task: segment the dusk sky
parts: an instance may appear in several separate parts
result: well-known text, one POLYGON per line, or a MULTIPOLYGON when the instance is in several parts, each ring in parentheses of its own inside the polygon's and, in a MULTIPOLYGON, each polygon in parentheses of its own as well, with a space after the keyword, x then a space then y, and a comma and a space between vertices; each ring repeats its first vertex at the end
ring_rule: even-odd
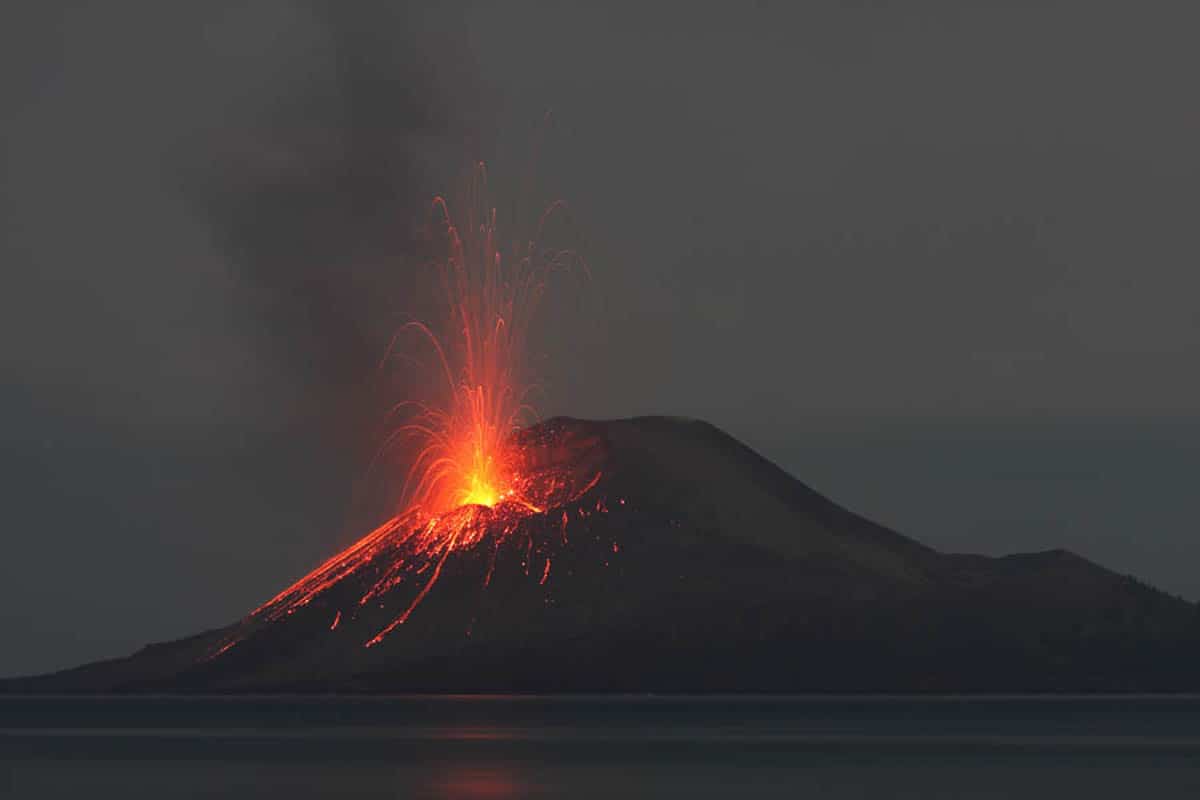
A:
POLYGON ((432 195, 449 191, 472 159, 487 160, 502 209, 529 178, 540 202, 569 202, 568 242, 588 260, 590 278, 553 285, 534 351, 546 391, 541 413, 605 419, 651 413, 701 417, 727 430, 841 504, 939 549, 993 554, 1064 547, 1190 600, 1200 599, 1195 478, 1200 470, 1200 238, 1200 113, 1194 100, 1199 12, 1186 4, 1139 6, 1136 18, 1107 3, 774 3, 637 7, 515 9, 507 2, 471 6, 260 2, 199 4, 183 11, 152 2, 67 10, 42 3, 0 11, 0 286, 0 464, 7 535, 0 565, 0 676, 65 667, 233 622, 359 532, 351 500, 378 431, 376 365, 399 318, 422 309, 430 280, 415 243, 432 195))

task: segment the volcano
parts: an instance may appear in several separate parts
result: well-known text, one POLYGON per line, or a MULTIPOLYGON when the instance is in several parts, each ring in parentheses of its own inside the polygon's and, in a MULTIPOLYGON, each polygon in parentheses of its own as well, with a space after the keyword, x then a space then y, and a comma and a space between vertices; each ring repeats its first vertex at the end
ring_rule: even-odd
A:
POLYGON ((511 514, 504 504, 465 504, 447 519, 385 525, 236 623, 174 642, 151 645, 128 657, 1 684, 9 692, 918 692, 1175 691, 1200 689, 1200 612, 1195 606, 1062 550, 993 557, 942 553, 843 509, 711 424, 679 418, 646 417, 606 422, 554 418, 517 434, 524 469, 539 487, 536 501, 511 514), (421 536, 434 525, 454 524, 456 546, 422 550, 421 536))

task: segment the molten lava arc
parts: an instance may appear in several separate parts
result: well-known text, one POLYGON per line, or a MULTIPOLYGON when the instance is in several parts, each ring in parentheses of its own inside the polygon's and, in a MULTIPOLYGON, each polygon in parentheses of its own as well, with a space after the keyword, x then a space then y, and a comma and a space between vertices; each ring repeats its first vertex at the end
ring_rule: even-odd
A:
MULTIPOLYGON (((391 409, 392 428, 376 456, 382 461, 399 451, 408 459, 396 515, 255 610, 210 658, 219 656, 259 626, 290 617, 354 575, 367 587, 354 604, 338 606, 328 629, 341 636, 360 611, 407 587, 406 598, 397 613, 362 643, 372 647, 405 622, 433 588, 450 556, 489 543, 493 556, 504 541, 521 534, 525 521, 535 517, 562 518, 562 541, 566 543, 567 507, 598 485, 603 457, 595 442, 547 442, 556 432, 525 430, 537 419, 528 399, 533 385, 525 363, 531 327, 550 275, 577 262, 571 251, 548 249, 540 242, 546 221, 562 204, 547 207, 530 233, 502 252, 495 209, 488 203, 485 168, 479 164, 452 223, 448 202, 438 196, 432 204, 430 231, 443 253, 437 264, 446 316, 434 324, 412 320, 401 327, 390 343, 382 365, 397 357, 432 368, 430 384, 441 388, 433 397, 405 399, 391 409)), ((539 576, 543 584, 550 578, 549 558, 539 576)))

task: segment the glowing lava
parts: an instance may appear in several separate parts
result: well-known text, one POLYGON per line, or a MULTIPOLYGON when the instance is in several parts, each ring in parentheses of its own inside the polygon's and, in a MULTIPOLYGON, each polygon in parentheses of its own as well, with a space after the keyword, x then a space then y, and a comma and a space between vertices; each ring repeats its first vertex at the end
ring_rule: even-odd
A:
MULTIPOLYGON (((217 657, 244 639, 253 628, 289 617, 353 575, 366 589, 352 607, 338 607, 327 625, 332 631, 344 630, 360 608, 404 595, 395 616, 363 643, 373 647, 408 618, 431 591, 452 554, 490 544, 492 568, 500 544, 523 534, 530 561, 533 540, 522 524, 530 518, 561 513, 564 540, 569 505, 598 484, 603 455, 596 441, 552 442, 522 429, 537 418, 527 399, 532 387, 524 363, 530 328, 550 274, 576 262, 571 251, 546 249, 540 242, 545 222, 561 205, 556 203, 545 210, 531 235, 513 245, 507 256, 502 255, 494 208, 487 201, 486 169, 479 163, 460 208, 460 225, 453 224, 447 204, 440 196, 433 201, 431 227, 445 254, 437 264, 448 316, 436 327, 416 320, 403 325, 389 345, 383 364, 398 356, 410 364, 433 367, 444 394, 435 400, 405 400, 393 406, 394 429, 381 446, 377 459, 398 450, 411 455, 397 514, 254 611, 209 658, 217 657)), ((544 584, 550 575, 550 558, 545 555, 536 575, 544 584)))
POLYGON ((399 331, 387 355, 414 333, 431 356, 448 396, 437 405, 408 400, 397 405, 394 412, 408 417, 385 442, 383 450, 405 439, 419 444, 406 478, 403 507, 441 514, 464 505, 492 506, 511 501, 532 511, 542 510, 526 496, 521 476, 516 473, 510 438, 514 432, 537 418, 527 400, 532 386, 524 365, 529 329, 544 292, 547 277, 556 269, 569 267, 575 258, 569 251, 543 249, 540 240, 546 219, 561 206, 554 203, 543 214, 532 235, 514 246, 506 259, 501 253, 495 210, 488 202, 485 167, 479 164, 461 209, 462 227, 453 224, 445 200, 434 198, 431 228, 446 252, 439 268, 447 313, 440 336, 424 322, 410 322, 399 331))

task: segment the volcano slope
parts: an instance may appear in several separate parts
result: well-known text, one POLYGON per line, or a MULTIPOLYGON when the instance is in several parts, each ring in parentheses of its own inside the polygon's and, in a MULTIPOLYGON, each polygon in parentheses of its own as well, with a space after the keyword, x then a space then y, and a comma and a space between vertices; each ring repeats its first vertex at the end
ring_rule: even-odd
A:
POLYGON ((649 417, 609 422, 554 419, 523 433, 527 463, 549 468, 581 491, 564 494, 553 508, 504 524, 484 507, 469 507, 485 525, 480 540, 379 586, 400 549, 383 546, 344 570, 329 571, 303 604, 277 599, 230 627, 147 647, 130 657, 2 684, 7 691, 386 692, 568 691, 677 692, 920 692, 1175 691, 1200 689, 1200 616, 1196 607, 1060 549, 997 558, 940 553, 836 505, 720 430, 701 421, 649 417))

